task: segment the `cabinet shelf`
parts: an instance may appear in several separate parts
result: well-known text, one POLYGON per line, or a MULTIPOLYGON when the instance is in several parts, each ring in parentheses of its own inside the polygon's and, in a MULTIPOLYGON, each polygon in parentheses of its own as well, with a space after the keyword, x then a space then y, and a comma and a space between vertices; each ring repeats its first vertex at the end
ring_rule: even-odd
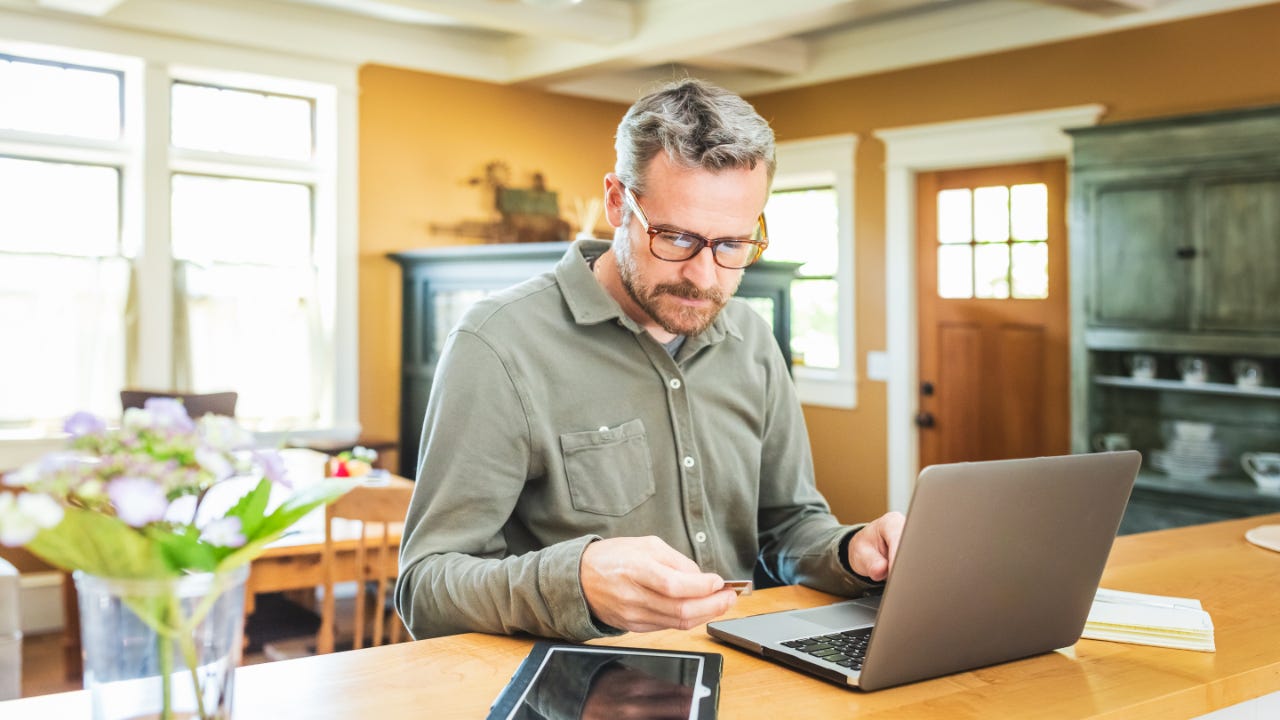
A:
POLYGON ((1280 399, 1280 388, 1272 387, 1264 387, 1248 388, 1226 383, 1188 383, 1176 380, 1160 379, 1139 379, 1123 376, 1112 376, 1100 375, 1093 378, 1095 384, 1109 386, 1156 390, 1169 390, 1193 393, 1201 393, 1243 397, 1280 399))

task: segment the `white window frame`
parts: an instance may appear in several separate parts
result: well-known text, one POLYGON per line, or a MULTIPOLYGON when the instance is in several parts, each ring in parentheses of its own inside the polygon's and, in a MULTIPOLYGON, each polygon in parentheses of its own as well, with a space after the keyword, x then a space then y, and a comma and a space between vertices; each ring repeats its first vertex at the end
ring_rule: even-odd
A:
POLYGON ((854 170, 857 136, 851 133, 800 140, 778 142, 776 148, 776 168, 771 192, 819 186, 834 188, 838 206, 837 223, 838 262, 834 277, 837 284, 837 327, 840 364, 838 368, 820 368, 801 365, 793 366, 793 375, 801 404, 847 409, 857 407, 857 376, 854 268, 854 170))
MULTIPOLYGON (((358 67, 352 64, 313 60, 118 29, 0 10, 0 50, 9 54, 120 70, 124 73, 125 133, 120 142, 72 140, 46 144, 57 151, 51 158, 102 163, 107 153, 123 173, 121 218, 123 247, 139 250, 137 299, 147 312, 139 315, 137 358, 126 381, 144 387, 170 387, 172 382, 172 267, 170 247, 170 173, 200 168, 230 170, 237 165, 223 156, 170 148, 170 85, 176 79, 316 97, 316 159, 305 173, 315 189, 315 249, 319 272, 322 322, 332 379, 328 397, 321 399, 322 419, 318 427, 289 431, 289 438, 316 438, 350 441, 359 436, 357 342, 357 229, 358 67)), ((12 468, 37 456, 55 439, 29 436, 0 438, 0 468, 12 468)), ((0 150, 31 155, 32 134, 0 131, 0 150)), ((302 172, 282 161, 279 174, 297 179, 302 172)), ((242 166, 229 174, 246 174, 242 166)))

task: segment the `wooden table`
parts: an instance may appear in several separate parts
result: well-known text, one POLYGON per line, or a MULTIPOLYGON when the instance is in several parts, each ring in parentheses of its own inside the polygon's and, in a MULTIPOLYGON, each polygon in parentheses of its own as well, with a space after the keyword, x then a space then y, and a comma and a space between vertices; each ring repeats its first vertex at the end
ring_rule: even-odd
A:
MULTIPOLYGON (((711 651, 725 655, 719 714, 726 719, 845 718, 1189 718, 1280 690, 1280 554, 1247 544, 1242 534, 1254 525, 1280 523, 1280 514, 1118 538, 1102 583, 1107 588, 1198 597, 1214 619, 1218 651, 1214 654, 1083 640, 1067 650, 872 693, 844 689, 715 643, 700 629, 629 635, 597 643, 711 651)), ((530 647, 531 639, 470 634, 246 667, 236 671, 236 720, 291 718, 481 718, 530 647)), ((84 691, 0 703, 0 718, 88 717, 88 697, 84 691)), ((828 602, 833 597, 806 588, 790 587, 761 591, 740 601, 733 616, 828 602)))

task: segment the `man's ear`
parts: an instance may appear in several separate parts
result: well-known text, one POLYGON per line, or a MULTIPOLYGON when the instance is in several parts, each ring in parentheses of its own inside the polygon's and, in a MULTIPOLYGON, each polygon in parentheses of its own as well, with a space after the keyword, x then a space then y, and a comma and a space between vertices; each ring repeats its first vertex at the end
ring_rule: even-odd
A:
POLYGON ((608 173, 604 178, 604 200, 606 217, 610 225, 615 228, 621 227, 623 223, 624 210, 623 185, 621 181, 615 173, 608 173))

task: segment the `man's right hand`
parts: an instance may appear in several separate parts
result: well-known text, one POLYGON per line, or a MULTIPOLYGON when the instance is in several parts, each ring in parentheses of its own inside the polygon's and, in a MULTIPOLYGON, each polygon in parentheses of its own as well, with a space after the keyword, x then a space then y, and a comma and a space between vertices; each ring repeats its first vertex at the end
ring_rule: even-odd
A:
POLYGON ((718 574, 702 572, 696 564, 658 538, 650 536, 606 539, 590 543, 582 554, 580 565, 580 580, 590 611, 601 623, 623 630, 644 632, 669 628, 689 629, 722 615, 736 603, 736 592, 724 587, 724 580, 718 574))

